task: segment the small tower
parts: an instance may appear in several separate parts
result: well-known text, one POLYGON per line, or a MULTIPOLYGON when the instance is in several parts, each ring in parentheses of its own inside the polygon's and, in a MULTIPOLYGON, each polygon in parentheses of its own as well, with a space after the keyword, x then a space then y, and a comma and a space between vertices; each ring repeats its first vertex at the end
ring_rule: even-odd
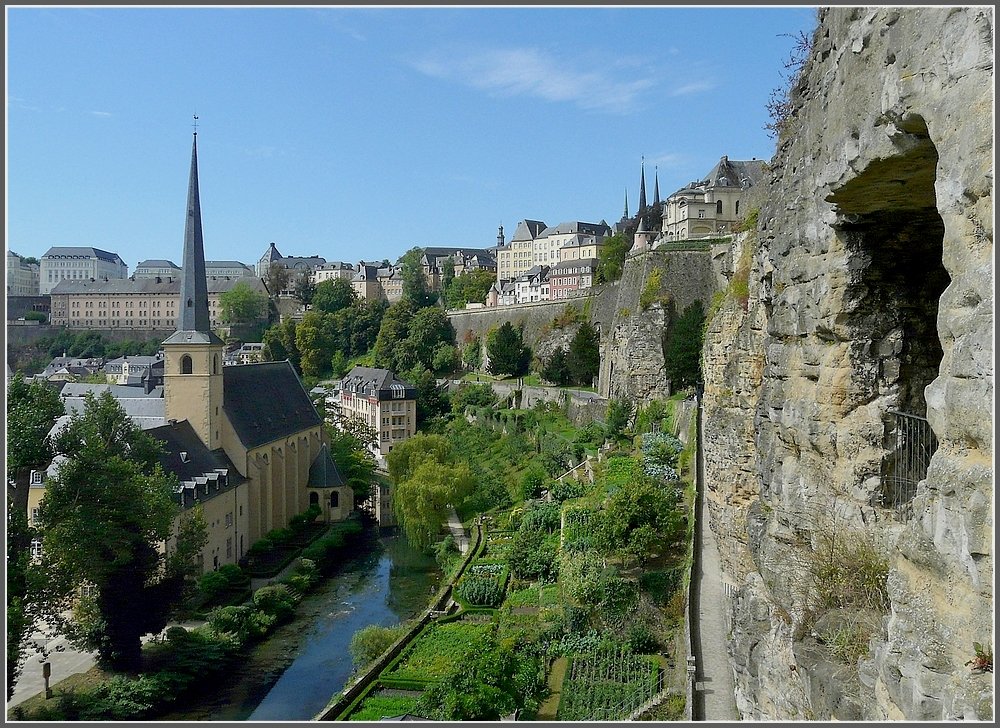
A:
POLYGON ((644 156, 641 163, 641 170, 640 187, 638 207, 637 213, 641 215, 647 206, 646 197, 646 193, 644 173, 644 156))
POLYGON ((633 245, 630 251, 634 253, 645 251, 651 249, 653 239, 657 236, 655 232, 649 230, 649 228, 644 217, 640 216, 638 227, 634 235, 633 245))
POLYGON ((504 247, 505 243, 504 238, 503 226, 500 224, 498 230, 497 241, 497 245, 498 249, 504 247))
POLYGON ((202 441, 211 450, 221 447, 221 432, 223 396, 222 362, 224 343, 211 329, 210 323, 197 166, 197 131, 193 141, 186 217, 177 330, 162 343, 165 354, 164 371, 165 414, 168 419, 188 420, 202 441))
POLYGON ((629 217, 628 202, 627 185, 625 188, 624 206, 624 210, 622 220, 627 220, 629 217))

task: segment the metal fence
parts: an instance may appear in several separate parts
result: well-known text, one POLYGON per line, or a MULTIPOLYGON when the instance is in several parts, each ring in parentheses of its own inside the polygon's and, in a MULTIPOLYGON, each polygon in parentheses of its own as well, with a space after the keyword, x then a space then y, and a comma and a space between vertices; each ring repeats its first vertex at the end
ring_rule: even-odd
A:
POLYGON ((904 521, 909 520, 913 514, 912 502, 916 494, 918 483, 925 478, 931 458, 938 447, 938 442, 926 418, 890 409, 887 413, 891 418, 887 431, 886 453, 883 459, 879 505, 892 510, 897 520, 904 521))

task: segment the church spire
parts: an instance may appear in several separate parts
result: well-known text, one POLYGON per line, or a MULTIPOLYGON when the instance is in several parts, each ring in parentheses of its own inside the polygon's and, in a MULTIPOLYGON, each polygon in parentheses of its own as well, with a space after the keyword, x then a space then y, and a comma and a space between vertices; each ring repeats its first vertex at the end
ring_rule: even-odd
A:
POLYGON ((624 208, 623 219, 629 219, 627 186, 625 187, 624 208))
POLYGON ((646 199, 646 193, 644 173, 644 156, 641 163, 641 175, 638 208, 639 206, 638 212, 640 215, 647 206, 646 199))
POLYGON ((205 333, 210 332, 210 325, 201 212, 198 178, 197 149, 197 130, 193 136, 192 153, 185 224, 184 245, 180 293, 181 299, 178 320, 178 331, 195 331, 205 333))
POLYGON ((658 184, 658 166, 654 168, 654 200, 653 205, 656 206, 660 204, 660 196, 658 184))

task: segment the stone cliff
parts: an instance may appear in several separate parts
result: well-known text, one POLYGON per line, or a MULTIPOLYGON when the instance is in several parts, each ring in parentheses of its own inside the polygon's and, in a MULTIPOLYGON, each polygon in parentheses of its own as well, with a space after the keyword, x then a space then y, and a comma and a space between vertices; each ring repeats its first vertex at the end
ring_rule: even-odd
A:
POLYGON ((757 232, 736 242, 727 299, 711 320, 704 349, 705 459, 711 518, 729 581, 736 584, 731 642, 738 701, 744 719, 992 719, 992 675, 970 669, 974 641, 992 647, 993 579, 993 340, 993 10, 988 8, 835 8, 822 11, 810 54, 791 93, 792 111, 781 132, 757 232))

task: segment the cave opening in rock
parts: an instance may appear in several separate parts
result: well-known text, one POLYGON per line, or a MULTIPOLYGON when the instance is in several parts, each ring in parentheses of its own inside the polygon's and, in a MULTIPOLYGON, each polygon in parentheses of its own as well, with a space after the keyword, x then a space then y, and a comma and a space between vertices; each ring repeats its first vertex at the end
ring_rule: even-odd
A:
POLYGON ((938 155, 922 117, 912 116, 896 123, 894 140, 901 153, 871 162, 862 173, 835 191, 826 199, 836 204, 838 217, 835 227, 846 248, 851 279, 847 316, 852 337, 852 358, 855 363, 855 380, 867 389, 871 400, 883 396, 890 403, 884 415, 885 433, 880 492, 874 495, 875 502, 898 509, 906 507, 916 493, 916 484, 926 476, 926 470, 937 443, 926 419, 925 387, 937 377, 943 353, 937 329, 938 302, 950 280, 942 261, 944 224, 937 209, 934 185, 938 155))

